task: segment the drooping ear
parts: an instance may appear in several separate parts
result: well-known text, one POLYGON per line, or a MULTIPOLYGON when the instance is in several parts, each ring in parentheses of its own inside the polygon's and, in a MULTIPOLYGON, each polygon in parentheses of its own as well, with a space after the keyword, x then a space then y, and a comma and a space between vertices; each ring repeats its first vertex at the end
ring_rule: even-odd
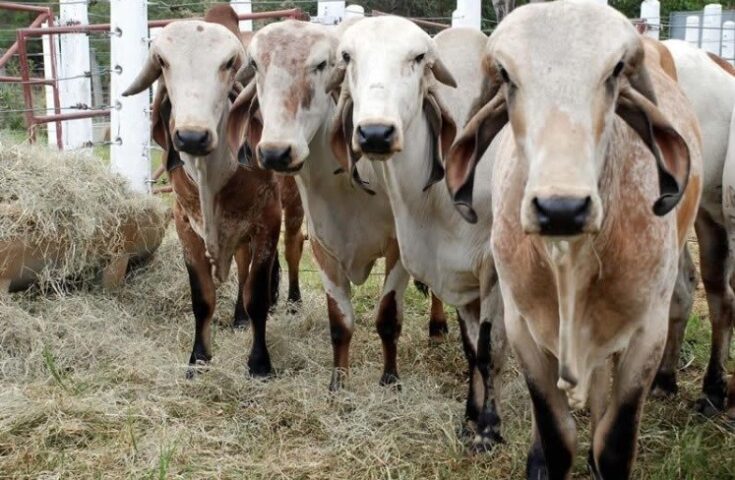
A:
POLYGON ((688 145, 653 102, 631 82, 631 85, 622 87, 619 95, 616 112, 640 137, 652 153, 655 159, 658 170, 660 195, 653 206, 653 212, 658 216, 665 215, 675 208, 681 199, 688 183, 690 168, 690 157, 688 145))
POLYGON ((179 166, 184 164, 178 153, 174 148, 171 140, 170 131, 171 104, 165 86, 161 81, 158 86, 152 107, 151 120, 151 135, 154 140, 163 150, 163 157, 167 171, 170 171, 179 166))
POLYGON ((233 154, 237 155, 239 162, 245 165, 251 165, 252 155, 246 156, 249 147, 251 154, 257 143, 252 143, 252 139, 257 137, 258 144, 262 133, 262 124, 258 119, 254 118, 259 106, 257 100, 257 89, 255 80, 251 80, 247 85, 240 93, 230 108, 227 127, 227 137, 230 148, 233 154), (247 142, 245 136, 247 132, 247 142))
POLYGON ((121 94, 125 97, 137 94, 149 88, 160 76, 162 71, 159 63, 156 58, 155 54, 151 48, 151 50, 145 63, 143 68, 131 85, 121 94))
POLYGON ((325 92, 339 98, 340 93, 342 84, 344 80, 346 72, 346 66, 341 64, 334 68, 327 83, 325 88, 325 92))
POLYGON ((455 88, 458 86, 454 78, 448 69, 441 60, 438 55, 436 55, 430 68, 436 80, 445 85, 455 88))
POLYGON ((446 163, 446 177, 447 185, 455 206, 464 219, 471 223, 477 223, 477 216, 472 204, 475 168, 492 141, 508 121, 508 115, 505 97, 500 88, 500 82, 494 69, 487 69, 488 76, 483 85, 483 90, 470 111, 471 116, 469 121, 449 152, 446 163))
POLYGON ((335 156, 340 166, 336 173, 343 171, 349 172, 351 183, 356 185, 370 195, 376 194, 373 190, 367 187, 368 183, 362 180, 357 169, 357 163, 361 157, 353 150, 351 141, 354 129, 353 120, 353 100, 344 90, 340 96, 335 117, 331 126, 330 145, 335 156))
POLYGON ((457 132, 456 124, 444 106, 434 92, 428 91, 424 99, 423 110, 428 119, 431 131, 431 148, 432 150, 430 175, 423 190, 425 191, 433 185, 443 179, 445 174, 444 164, 443 160, 446 156, 453 142, 457 132))

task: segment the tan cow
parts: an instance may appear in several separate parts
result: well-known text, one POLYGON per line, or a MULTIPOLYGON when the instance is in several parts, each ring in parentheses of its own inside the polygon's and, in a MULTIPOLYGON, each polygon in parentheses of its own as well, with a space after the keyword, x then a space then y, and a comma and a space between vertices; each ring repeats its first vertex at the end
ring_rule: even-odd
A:
MULTIPOLYGON (((138 77, 123 95, 131 95, 146 91, 155 80, 162 77, 156 96, 153 114, 153 137, 165 150, 165 160, 175 196, 174 218, 190 280, 193 312, 196 320, 194 344, 189 363, 193 367, 211 360, 211 322, 215 307, 215 283, 227 280, 233 256, 237 264, 241 295, 236 312, 236 323, 246 323, 248 313, 252 320, 253 342, 248 364, 252 376, 268 376, 272 369, 265 338, 265 323, 277 286, 272 272, 277 265, 277 246, 281 221, 281 207, 277 182, 271 172, 243 167, 232 154, 224 135, 229 123, 229 97, 235 95, 235 76, 244 59, 244 50, 239 36, 237 16, 230 6, 216 6, 209 11, 204 21, 192 20, 176 21, 165 27, 151 44, 149 58, 138 77)), ((189 377, 196 371, 190 367, 189 377)))
POLYGON ((666 340, 669 304, 677 276, 677 261, 697 211, 701 188, 701 144, 698 122, 687 99, 657 62, 646 61, 642 39, 628 20, 612 8, 581 0, 562 0, 517 8, 499 25, 488 41, 483 67, 487 77, 475 116, 453 146, 447 165, 447 183, 465 213, 473 209, 471 191, 477 158, 496 137, 493 175, 475 177, 475 184, 492 184, 493 226, 489 234, 504 300, 507 335, 520 363, 533 402, 534 440, 528 459, 528 478, 569 479, 576 446, 576 428, 569 409, 589 405, 592 413, 592 444, 589 467, 596 479, 630 478, 643 404, 661 358, 666 340))
MULTIPOLYGON (((384 366, 380 384, 387 385, 398 381, 397 348, 403 313, 403 297, 409 278, 401 262, 395 235, 394 219, 383 187, 369 165, 361 165, 355 175, 370 184, 362 185, 371 195, 352 184, 352 174, 335 174, 341 167, 331 151, 328 133, 336 105, 327 88, 333 71, 338 36, 349 24, 335 29, 300 21, 285 21, 272 24, 258 31, 251 41, 248 51, 250 60, 249 83, 233 105, 233 114, 247 119, 246 142, 241 151, 252 147, 250 154, 252 163, 295 178, 307 213, 310 241, 325 289, 334 359, 330 390, 342 387, 349 365, 349 349, 355 325, 355 314, 351 299, 351 285, 365 283, 377 259, 386 258, 386 277, 376 315, 376 328, 383 344, 384 366)), ((430 335, 439 339, 447 329, 442 303, 432 296, 430 335)), ((243 133, 235 130, 231 138, 235 149, 242 143, 243 133)))

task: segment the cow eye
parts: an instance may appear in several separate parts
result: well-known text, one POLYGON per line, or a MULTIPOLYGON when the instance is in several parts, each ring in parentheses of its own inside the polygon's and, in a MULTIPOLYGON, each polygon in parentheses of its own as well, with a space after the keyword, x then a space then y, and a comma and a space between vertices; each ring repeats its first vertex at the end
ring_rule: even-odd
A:
POLYGON ((157 55, 157 61, 161 67, 161 68, 166 69, 168 66, 167 62, 159 55, 157 55))
POLYGON ((232 57, 231 59, 227 61, 223 68, 225 70, 229 70, 233 68, 235 61, 235 57, 232 57))
POLYGON ((498 69, 503 82, 506 83, 511 83, 510 78, 505 68, 499 65, 498 69))
POLYGON ((349 63, 351 59, 350 54, 346 52, 342 52, 342 58, 345 63, 349 63))
POLYGON ((623 61, 619 61, 616 65, 613 71, 612 76, 612 77, 617 78, 622 71, 624 67, 625 66, 623 61))
POLYGON ((318 64, 315 68, 316 71, 319 72, 324 71, 327 65, 327 61, 325 60, 318 64))
POLYGON ((414 59, 414 60, 417 64, 422 62, 425 58, 425 53, 424 53, 417 55, 414 59))
POLYGON ((258 70, 258 66, 255 60, 251 58, 250 61, 250 65, 253 69, 253 70, 257 71, 258 70))

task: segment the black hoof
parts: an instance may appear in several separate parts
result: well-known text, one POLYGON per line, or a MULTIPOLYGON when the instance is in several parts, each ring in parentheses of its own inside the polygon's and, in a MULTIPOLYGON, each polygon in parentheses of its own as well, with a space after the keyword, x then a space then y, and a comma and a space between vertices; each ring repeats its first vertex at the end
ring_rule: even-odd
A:
POLYGON ((389 372, 384 372, 379 382, 380 386, 394 388, 400 391, 402 388, 400 383, 400 379, 397 373, 389 372))
POLYGON ((340 369, 334 369, 332 375, 328 388, 330 392, 336 392, 344 388, 344 385, 346 377, 346 373, 340 369))
POLYGON ((235 331, 236 330, 242 331, 248 329, 250 325, 250 318, 248 317, 242 317, 238 318, 235 318, 232 327, 235 331))
POLYGON ((658 372, 654 380, 651 391, 651 395, 657 398, 665 398, 674 396, 678 394, 678 387, 675 373, 668 373, 658 372))
POLYGON ((300 300, 296 301, 293 301, 289 300, 287 304, 287 312, 288 314, 295 315, 299 313, 301 309, 301 305, 302 305, 300 300))
POLYGON ((288 296, 287 299, 289 303, 298 304, 300 305, 302 300, 301 292, 299 287, 294 287, 296 288, 289 288, 288 296))
POLYGON ((205 372, 209 364, 211 357, 200 354, 195 354, 193 352, 189 362, 189 366, 186 373, 186 379, 190 380, 194 379, 197 375, 205 372))
POLYGON ((429 325, 429 336, 432 343, 442 343, 445 339, 448 333, 448 327, 446 321, 440 321, 430 320, 429 325))
POLYGON ((249 375, 253 378, 260 379, 266 379, 271 377, 273 373, 271 364, 270 360, 267 356, 262 359, 255 360, 251 358, 248 362, 249 371, 249 375))
POLYGON ((702 415, 709 418, 716 416, 724 409, 724 396, 710 395, 703 394, 695 403, 694 409, 702 415))
POLYGON ((543 450, 540 443, 535 443, 532 447, 527 457, 526 471, 528 480, 548 480, 549 477, 543 450))
POLYGON ((490 452, 496 445, 505 443, 503 438, 499 435, 494 433, 484 433, 475 435, 470 444, 470 451, 475 454, 482 454, 490 452))
POLYGON ((593 451, 590 449, 588 452, 588 456, 587 463, 588 471, 592 479, 593 480, 603 480, 599 472, 595 463, 593 455, 593 451))

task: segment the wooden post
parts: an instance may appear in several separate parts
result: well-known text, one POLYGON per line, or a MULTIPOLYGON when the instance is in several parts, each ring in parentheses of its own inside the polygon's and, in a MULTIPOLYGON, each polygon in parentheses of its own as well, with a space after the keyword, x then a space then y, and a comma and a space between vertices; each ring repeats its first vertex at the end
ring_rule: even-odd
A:
MULTIPOLYGON (((59 36, 60 48, 59 75, 60 79, 59 84, 62 108, 80 105, 92 106, 89 52, 89 38, 84 34, 65 34, 59 36)), ((83 147, 93 142, 92 118, 67 121, 63 123, 63 140, 65 149, 74 149, 83 147)), ((61 0, 59 23, 63 25, 84 25, 89 24, 87 6, 88 0, 61 0)))
POLYGON ((148 57, 148 20, 146 0, 110 0, 111 48, 111 60, 112 66, 110 92, 111 104, 111 167, 113 171, 121 174, 129 180, 133 189, 140 192, 150 192, 150 168, 150 94, 140 94, 122 98, 121 93, 132 83, 142 69, 148 57))
MULTIPOLYGON (((237 14, 247 14, 252 13, 252 2, 245 0, 230 0, 230 4, 237 14)), ((253 31, 253 20, 241 20, 239 23, 239 27, 241 31, 253 31)))

